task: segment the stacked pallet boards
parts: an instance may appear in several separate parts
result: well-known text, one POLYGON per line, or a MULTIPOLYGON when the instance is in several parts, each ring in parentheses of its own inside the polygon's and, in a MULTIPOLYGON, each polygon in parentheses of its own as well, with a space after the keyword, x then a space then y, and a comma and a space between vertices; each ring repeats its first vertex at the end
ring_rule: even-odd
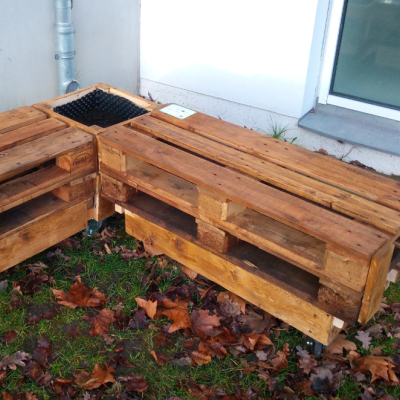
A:
POLYGON ((97 155, 94 148, 93 136, 74 127, 68 128, 65 123, 53 118, 49 118, 46 114, 32 107, 23 107, 0 114, 0 272, 15 265, 78 232, 85 228, 93 210, 95 180, 97 176, 97 155))
MULTIPOLYGON (((98 83, 79 90, 48 100, 34 104, 33 107, 43 112, 50 118, 56 119, 64 123, 69 127, 76 127, 95 136, 108 129, 95 125, 87 126, 72 119, 59 114, 54 110, 55 108, 79 99, 96 90, 101 90, 107 93, 124 98, 147 110, 151 110, 158 107, 155 103, 112 86, 105 83, 98 83)), ((93 219, 99 221, 113 214, 114 212, 114 204, 99 196, 101 182, 98 176, 95 182, 95 195, 93 219)), ((95 152, 97 147, 97 140, 95 140, 95 152)), ((119 126, 119 123, 114 126, 119 126)))
POLYGON ((395 242, 400 234, 400 184, 396 181, 258 133, 200 113, 182 119, 166 114, 161 108, 99 134, 99 168, 102 180, 102 196, 115 204, 118 211, 125 212, 127 232, 323 343, 328 345, 346 324, 365 323, 378 311, 388 275, 395 242))

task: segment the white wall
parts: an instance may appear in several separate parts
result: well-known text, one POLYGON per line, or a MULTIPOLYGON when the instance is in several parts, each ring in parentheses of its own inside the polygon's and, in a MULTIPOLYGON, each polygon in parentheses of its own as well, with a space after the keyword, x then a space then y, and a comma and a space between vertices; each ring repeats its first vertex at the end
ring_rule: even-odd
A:
MULTIPOLYGON (((28 105, 58 96, 57 81, 57 67, 55 57, 55 45, 53 0, 0 0, 0 112, 25 105, 28 105)), ((140 0, 74 0, 73 19, 76 31, 75 40, 76 53, 75 64, 77 78, 82 87, 102 81, 137 94, 139 70, 138 65, 140 0)))
POLYGON ((240 0, 142 0, 141 49, 141 78, 178 88, 223 99, 293 117, 299 118, 313 107, 315 99, 315 90, 318 83, 322 45, 329 0, 248 0, 244 2, 240 0))

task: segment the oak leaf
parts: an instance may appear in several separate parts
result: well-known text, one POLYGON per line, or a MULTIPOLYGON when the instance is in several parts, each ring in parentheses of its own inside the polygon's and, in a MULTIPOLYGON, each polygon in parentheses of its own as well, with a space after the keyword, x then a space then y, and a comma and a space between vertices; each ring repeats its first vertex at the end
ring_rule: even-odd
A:
POLYGON ((227 302, 228 299, 233 304, 237 303, 239 306, 240 310, 244 315, 246 311, 246 301, 241 298, 235 294, 229 291, 224 291, 226 292, 220 292, 220 293, 217 298, 217 301, 222 305, 227 302))
POLYGON ((87 315, 84 315, 84 319, 88 321, 92 328, 89 333, 93 336, 99 335, 104 336, 108 332, 111 323, 115 321, 114 311, 107 309, 102 309, 98 315, 91 317, 87 315))
POLYGON ((104 305, 106 301, 105 295, 98 291, 96 287, 92 290, 86 285, 82 284, 80 276, 78 277, 76 282, 71 285, 68 294, 61 290, 52 289, 54 295, 59 301, 59 303, 72 309, 74 309, 79 306, 82 307, 99 307, 104 305))
POLYGON ((368 372, 372 374, 371 382, 372 382, 378 379, 382 379, 386 381, 386 383, 392 386, 395 386, 399 384, 399 381, 394 371, 395 365, 390 357, 376 356, 367 355, 367 356, 361 358, 353 361, 353 370, 356 372, 360 372, 364 374, 368 372))
POLYGON ((91 374, 85 371, 80 371, 73 374, 75 383, 79 386, 87 390, 91 390, 99 387, 108 383, 115 383, 115 377, 111 374, 116 371, 111 367, 106 365, 106 369, 104 370, 97 364, 96 364, 91 374))
POLYGON ((355 351, 357 350, 357 347, 355 343, 350 341, 346 339, 346 335, 342 334, 340 334, 325 348, 325 352, 329 354, 334 354, 343 355, 343 349, 350 351, 352 350, 355 351))
POLYGON ((191 316, 190 319, 194 332, 200 337, 211 336, 217 336, 220 332, 213 328, 220 327, 220 318, 215 315, 209 315, 209 310, 200 310, 198 311, 194 311, 191 316))
POLYGON ((32 358, 27 353, 20 351, 18 351, 8 356, 1 362, 0 363, 0 369, 4 369, 4 370, 8 367, 9 369, 16 370, 17 365, 18 366, 25 367, 26 365, 26 361, 28 361, 32 358))
POLYGON ((302 349, 301 346, 296 346, 297 352, 298 350, 297 354, 300 358, 299 360, 299 364, 304 373, 308 375, 311 371, 313 369, 318 365, 318 361, 316 360, 314 355, 310 355, 307 351, 302 349))
POLYGON ((147 316, 151 319, 153 319, 156 313, 157 309, 157 301, 154 302, 150 300, 146 300, 139 297, 135 298, 135 299, 138 304, 139 308, 144 309, 147 316))
POLYGON ((358 331, 356 337, 355 335, 356 339, 357 339, 362 342, 362 345, 363 349, 368 350, 370 350, 369 349, 372 339, 370 336, 370 333, 365 331, 358 331))

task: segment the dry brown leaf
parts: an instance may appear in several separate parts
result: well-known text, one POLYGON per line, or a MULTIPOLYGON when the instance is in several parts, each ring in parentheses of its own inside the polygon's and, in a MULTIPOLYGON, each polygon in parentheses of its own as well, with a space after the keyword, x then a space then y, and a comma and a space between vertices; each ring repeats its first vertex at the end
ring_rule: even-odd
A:
POLYGON ((96 287, 92 291, 87 285, 83 285, 79 276, 77 281, 71 286, 68 293, 61 290, 52 289, 54 295, 59 301, 59 303, 72 309, 74 309, 79 306, 84 307, 96 307, 103 306, 106 300, 105 295, 98 291, 96 287))
POLYGON ((136 377, 127 377, 127 383, 125 388, 128 392, 129 391, 143 392, 148 389, 148 383, 145 379, 136 377))
POLYGON ((199 274, 195 271, 183 265, 181 265, 181 271, 191 279, 194 280, 197 276, 199 274))
POLYGON ((25 392, 26 400, 39 400, 37 396, 30 392, 25 392))
POLYGON ((157 309, 157 301, 154 302, 150 300, 146 300, 139 297, 138 297, 134 299, 137 301, 139 308, 140 308, 144 309, 147 316, 151 319, 153 319, 156 313, 157 309))
POLYGON ((299 364, 304 373, 309 374, 313 368, 314 369, 318 364, 318 361, 316 360, 314 355, 310 355, 307 351, 302 349, 301 346, 296 346, 297 351, 298 350, 297 354, 300 358, 299 360, 299 364))
POLYGON ((150 256, 151 257, 159 256, 163 254, 163 253, 159 251, 149 244, 145 242, 143 242, 144 246, 144 249, 150 256))
POLYGON ((172 333, 177 331, 181 329, 191 328, 191 323, 190 318, 188 312, 180 308, 174 308, 172 309, 167 309, 162 311, 161 314, 165 315, 169 319, 173 321, 168 331, 168 333, 172 333))
POLYGON ((13 400, 13 398, 9 393, 5 392, 3 392, 3 400, 13 400))
POLYGON ((246 301, 241 298, 235 294, 229 291, 224 291, 226 292, 220 292, 220 293, 217 298, 218 303, 225 303, 227 298, 228 299, 233 303, 237 303, 239 305, 241 313, 245 314, 246 310, 246 301))
POLYGON ((367 355, 367 356, 361 358, 353 361, 354 368, 352 369, 356 372, 360 372, 364 374, 368 372, 372 374, 371 382, 372 382, 378 379, 384 379, 386 383, 392 386, 395 386, 399 384, 399 381, 394 371, 395 366, 393 362, 390 357, 376 356, 367 355))
POLYGON ((213 328, 220 327, 220 318, 216 315, 209 315, 209 310, 200 310, 193 312, 190 318, 194 332, 200 337, 217 336, 220 332, 213 328))
POLYGON ((356 344, 346 339, 346 335, 342 334, 340 334, 334 339, 332 343, 328 345, 325 349, 325 352, 332 354, 333 354, 343 355, 343 349, 350 351, 352 350, 356 352, 357 348, 356 344))
POLYGON ((266 345, 271 345, 273 344, 269 338, 264 334, 256 334, 250 333, 252 334, 243 334, 240 338, 240 340, 248 349, 253 350, 257 347, 257 348, 261 348, 265 346, 266 345))
POLYGON ((107 309, 102 309, 98 315, 91 317, 87 315, 84 315, 84 319, 88 321, 92 328, 89 334, 93 336, 100 335, 104 336, 108 332, 111 323, 115 321, 114 311, 107 309))
POLYGON ((17 365, 18 366, 25 367, 27 361, 31 359, 30 355, 26 353, 21 351, 18 351, 8 356, 1 362, 0 363, 0 370, 3 369, 5 370, 8 366, 9 369, 16 370, 17 365))
POLYGON ((160 353, 155 351, 151 351, 150 353, 153 357, 157 363, 157 364, 161 366, 163 365, 170 360, 169 357, 164 355, 160 353))
POLYGON ((75 383, 79 386, 87 390, 91 390, 99 387, 108 383, 115 383, 115 377, 111 374, 116 371, 111 367, 106 365, 106 370, 103 370, 97 363, 94 368, 92 373, 90 374, 85 371, 80 371, 73 374, 75 378, 75 383))
POLYGON ((207 364, 211 362, 211 356, 209 355, 204 354, 197 351, 193 351, 191 354, 191 358, 194 360, 197 365, 203 365, 207 364))

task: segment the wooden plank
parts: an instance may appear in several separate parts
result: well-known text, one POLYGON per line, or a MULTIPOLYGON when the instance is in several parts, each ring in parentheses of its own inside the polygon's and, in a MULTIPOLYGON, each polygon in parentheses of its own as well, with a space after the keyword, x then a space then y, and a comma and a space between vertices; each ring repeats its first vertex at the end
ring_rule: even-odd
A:
POLYGON ((1 160, 0 167, 0 182, 13 176, 30 169, 56 157, 72 151, 85 150, 93 146, 93 137, 90 135, 75 128, 69 128, 41 138, 29 143, 9 149, 4 153, 0 153, 1 160))
POLYGON ((373 257, 369 271, 359 318, 359 322, 363 324, 367 323, 379 309, 386 283, 386 281, 389 270, 394 248, 393 244, 388 243, 388 244, 382 247, 373 257))
POLYGON ((168 115, 160 111, 156 110, 151 113, 153 117, 235 148, 257 156, 272 163, 317 179, 365 197, 378 203, 400 211, 400 182, 365 170, 305 149, 251 130, 199 113, 183 120, 168 115))
POLYGON ((59 186, 68 183, 72 176, 66 171, 56 166, 50 166, 39 170, 30 174, 5 183, 5 184, 0 185, 0 213, 1 213, 20 204, 24 203, 47 192, 52 190, 59 186))
POLYGON ((66 128, 66 124, 51 118, 5 133, 0 136, 0 152, 16 146, 20 145, 61 130, 66 128))
POLYGON ((351 254, 354 261, 368 265, 371 257, 381 246, 389 240, 388 236, 369 227, 326 210, 308 202, 256 181, 251 178, 224 168, 175 148, 169 145, 122 127, 118 127, 101 134, 100 141, 139 158, 171 173, 228 198, 251 209, 344 250, 351 254))
POLYGON ((0 272, 17 264, 57 243, 82 230, 87 226, 87 200, 73 206, 57 212, 44 218, 30 226, 20 230, 19 232, 3 237, 0 241, 0 272))
MULTIPOLYGON (((248 209, 226 220, 208 219, 207 222, 227 231, 235 236, 298 266, 318 276, 322 275, 325 253, 325 243, 308 235, 254 211, 248 209)), ((143 162, 140 166, 123 174, 114 171, 101 164, 101 171, 105 174, 135 187, 142 192, 146 193, 199 219, 200 213, 197 207, 197 191, 195 185, 163 170, 143 162)), ((202 214, 203 221, 207 217, 202 214)))
POLYGON ((125 208, 126 220, 126 229, 129 234, 147 242, 162 252, 240 296, 246 300, 269 312, 324 344, 328 344, 340 330, 333 325, 334 317, 302 298, 292 293, 297 291, 287 287, 279 287, 276 279, 265 275, 261 270, 246 263, 238 258, 221 255, 208 251, 186 233, 172 227, 168 220, 168 215, 162 221, 137 209, 133 212, 125 208))
POLYGON ((285 190, 355 218, 366 222, 394 234, 400 234, 400 214, 393 210, 345 191, 274 164, 261 158, 243 152, 157 119, 148 114, 137 118, 130 125, 139 130, 180 146, 196 153, 240 171, 285 190))
POLYGON ((18 129, 24 126, 32 124, 46 119, 46 114, 32 107, 24 106, 13 110, 7 111, 0 114, 0 135, 13 130, 18 129))

